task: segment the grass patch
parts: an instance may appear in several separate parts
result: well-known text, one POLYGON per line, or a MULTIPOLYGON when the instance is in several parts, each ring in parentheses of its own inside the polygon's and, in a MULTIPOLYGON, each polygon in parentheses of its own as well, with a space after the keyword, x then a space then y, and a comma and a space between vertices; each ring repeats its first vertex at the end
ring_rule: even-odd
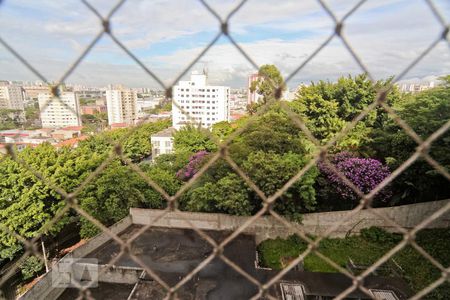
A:
MULTIPOLYGON (((379 228, 373 227, 362 231, 360 236, 352 236, 345 238, 333 238, 325 239, 320 243, 319 250, 322 254, 328 257, 344 269, 350 257, 356 265, 371 265, 402 240, 402 236, 386 232, 379 228)), ((411 246, 407 246, 392 257, 404 271, 400 271, 401 276, 408 282, 413 290, 417 292, 436 280, 441 276, 441 272, 411 246)), ((264 241, 258 247, 262 266, 276 269, 280 269, 289 261, 298 256, 306 250, 307 244, 295 235, 285 239, 278 238, 264 241)), ((416 242, 445 267, 450 266, 450 229, 428 229, 417 233, 416 242)), ((304 261, 304 267, 306 271, 319 272, 337 272, 337 270, 315 254, 309 254, 304 261)), ((430 299, 446 299, 450 293, 450 283, 445 283, 428 295, 430 299)), ((380 270, 379 275, 392 276, 391 267, 393 263, 389 260, 384 270, 380 270)))

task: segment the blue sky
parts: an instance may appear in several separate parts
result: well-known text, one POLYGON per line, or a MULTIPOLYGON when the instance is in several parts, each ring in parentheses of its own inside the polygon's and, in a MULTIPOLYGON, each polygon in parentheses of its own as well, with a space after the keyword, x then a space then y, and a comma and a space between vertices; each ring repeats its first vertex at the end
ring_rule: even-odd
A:
MULTIPOLYGON (((170 84, 180 73, 202 50, 218 32, 219 23, 198 1, 190 0, 128 0, 112 18, 112 31, 128 48, 166 83, 170 84)), ((22 55, 49 80, 58 79, 101 29, 100 23, 96 16, 83 5, 80 0, 4 0, 0 6, 0 36, 22 55)), ((250 0, 231 18, 230 26, 231 34, 258 65, 269 63, 276 64, 284 75, 288 75, 319 46, 333 30, 333 22, 316 1, 250 0)), ((442 27, 423 0, 368 0, 348 20, 344 28, 346 36, 361 59, 376 79, 398 74, 441 33, 442 27)), ((105 35, 67 81, 73 83, 102 86, 111 83, 121 83, 134 87, 141 86, 158 87, 156 83, 105 35)), ((246 76, 256 70, 222 37, 193 69, 208 68, 211 83, 242 87, 246 86, 246 76)), ((335 39, 297 75, 292 80, 289 85, 293 87, 302 82, 323 79, 335 80, 339 76, 362 72, 339 40, 335 39)), ((440 42, 436 48, 404 78, 414 80, 431 78, 450 72, 450 48, 448 43, 440 42)), ((38 79, 16 60, 7 50, 0 46, 0 79, 13 80, 35 80, 38 79)), ((358 2, 353 0, 328 0, 327 3, 340 18, 358 2)), ((224 0, 207 1, 221 16, 225 16, 239 1, 224 0)), ((105 16, 116 2, 111 0, 89 0, 105 16)), ((434 0, 448 25, 450 21, 450 0, 434 0)))

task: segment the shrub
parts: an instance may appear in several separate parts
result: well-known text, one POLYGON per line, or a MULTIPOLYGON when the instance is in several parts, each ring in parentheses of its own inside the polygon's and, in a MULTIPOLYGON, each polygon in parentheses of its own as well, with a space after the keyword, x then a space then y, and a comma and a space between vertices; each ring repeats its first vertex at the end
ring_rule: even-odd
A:
POLYGON ((360 231, 362 237, 366 240, 370 242, 379 243, 398 243, 402 239, 401 235, 387 232, 387 231, 381 228, 377 227, 371 227, 369 228, 365 228, 360 231))
POLYGON ((43 262, 38 258, 35 256, 30 256, 25 259, 25 260, 21 265, 20 267, 23 279, 26 280, 31 278, 42 270, 43 266, 43 262))
MULTIPOLYGON (((373 189, 379 185, 384 179, 390 175, 389 169, 378 160, 370 158, 359 158, 348 152, 342 152, 335 155, 331 161, 335 168, 351 182, 362 192, 366 194, 370 193, 373 189)), ((330 184, 338 193, 341 198, 358 202, 359 198, 355 191, 342 180, 327 163, 321 161, 318 165, 321 172, 330 184)), ((390 198, 391 194, 389 189, 384 188, 377 194, 376 199, 385 203, 390 198)))
POLYGON ((204 162, 205 157, 209 154, 207 151, 199 151, 190 157, 189 160, 188 164, 177 172, 177 177, 182 180, 188 180, 194 176, 197 173, 201 166, 202 162, 204 162))

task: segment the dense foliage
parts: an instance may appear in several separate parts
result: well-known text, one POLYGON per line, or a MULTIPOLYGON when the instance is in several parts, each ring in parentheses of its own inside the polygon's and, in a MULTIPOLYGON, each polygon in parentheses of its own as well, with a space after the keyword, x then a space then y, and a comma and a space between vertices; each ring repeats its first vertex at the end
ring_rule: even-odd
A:
MULTIPOLYGON (((345 268, 350 258, 356 265, 368 266, 374 263, 403 239, 401 235, 387 232, 380 228, 372 227, 361 231, 361 236, 352 236, 345 238, 327 238, 320 243, 318 251, 341 266, 345 268)), ((411 246, 407 246, 392 257, 396 263, 389 261, 380 267, 378 273, 387 276, 394 276, 398 274, 407 280, 413 290, 417 292, 429 285, 441 276, 441 272, 411 246), (400 271, 396 264, 400 266, 400 271)), ((262 266, 280 269, 307 249, 307 243, 294 234, 287 239, 276 238, 264 241, 258 247, 262 266)), ((418 232, 416 242, 445 267, 450 264, 450 229, 429 229, 418 232)), ((304 260, 304 270, 318 272, 337 272, 337 270, 315 254, 308 254, 304 260)), ((450 283, 445 283, 429 294, 427 299, 439 299, 444 300, 450 293, 450 283)))
POLYGON ((20 266, 21 271, 23 279, 27 280, 33 277, 40 272, 43 268, 43 263, 38 257, 34 256, 28 256, 25 260, 20 266))
MULTIPOLYGON (((8 156, 4 157, 0 162, 0 224, 25 238, 30 239, 40 234, 54 235, 66 224, 78 215, 71 211, 62 216, 51 226, 45 227, 66 204, 62 197, 52 186, 57 186, 68 192, 73 192, 108 156, 113 149, 113 143, 124 137, 123 150, 124 156, 134 160, 148 156, 151 152, 150 135, 168 126, 170 122, 162 122, 145 124, 137 130, 114 130, 94 136, 80 143, 77 149, 64 148, 58 149, 49 144, 43 144, 35 148, 28 148, 18 153, 16 159, 23 164, 18 163, 8 156), (46 181, 41 180, 28 170, 27 166, 40 174, 46 181)), ((136 206, 159 208, 163 206, 162 197, 148 186, 143 179, 133 172, 119 159, 115 159, 92 181, 84 189, 77 199, 82 208, 108 226, 127 215, 129 207, 136 206)), ((12 258, 22 251, 23 245, 13 236, 0 229, 0 258, 12 258)), ((154 176, 168 192, 178 189, 171 185, 178 184, 175 176, 164 171, 158 172, 153 170, 148 172, 150 177, 154 176)), ((82 217, 82 235, 91 236, 99 230, 82 217)))
POLYGON ((21 126, 23 122, 24 118, 24 114, 22 110, 5 109, 1 108, 0 111, 0 130, 4 130, 17 128, 21 126))
POLYGON ((196 153, 189 158, 189 160, 188 164, 177 172, 177 177, 182 180, 187 180, 191 178, 197 173, 200 168, 203 161, 204 161, 208 154, 208 152, 204 150, 203 150, 196 153))
MULTIPOLYGON (((399 116, 424 140, 450 120, 450 75, 443 78, 443 85, 414 95, 408 95, 393 104, 394 108, 399 116)), ((450 186, 447 180, 440 174, 427 162, 421 157, 412 165, 403 172, 394 183, 394 196, 391 203, 407 203, 421 201, 450 198, 450 186)), ((397 168, 413 154, 417 146, 416 142, 391 118, 386 118, 370 136, 371 140, 364 145, 364 151, 388 163, 391 169, 397 168)), ((447 131, 431 144, 428 154, 449 172, 450 169, 450 131, 447 131)))
MULTIPOLYGON (((319 162, 319 168, 321 172, 334 189, 338 192, 338 196, 344 201, 349 201, 355 204, 359 202, 360 198, 357 194, 335 171, 335 170, 346 177, 355 187, 365 194, 369 193, 382 182, 385 178, 389 176, 390 172, 387 166, 383 165, 380 161, 370 158, 358 158, 348 152, 342 152, 335 155, 329 163, 323 162, 319 162), (332 165, 335 169, 333 171, 332 165)), ((387 201, 391 195, 389 189, 385 188, 376 194, 376 200, 383 202, 387 201)))

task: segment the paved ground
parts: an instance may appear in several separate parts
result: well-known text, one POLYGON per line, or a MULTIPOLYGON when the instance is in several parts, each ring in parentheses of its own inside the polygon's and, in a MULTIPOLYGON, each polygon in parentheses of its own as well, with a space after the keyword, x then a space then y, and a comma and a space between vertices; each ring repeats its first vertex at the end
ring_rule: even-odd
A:
MULTIPOLYGON (((192 230, 176 229, 153 228, 140 235, 133 243, 132 252, 137 256, 171 286, 176 284, 207 257, 213 250, 212 246, 192 230)), ((245 278, 219 259, 214 259, 180 290, 179 297, 183 299, 247 299, 257 293, 257 288, 245 278)), ((252 275, 256 276, 254 267, 255 255, 255 242, 252 236, 241 235, 230 243, 224 250, 224 255, 252 275)), ((106 264, 120 252, 120 247, 113 241, 111 241, 87 256, 99 259, 99 264, 106 264)), ((153 299, 163 298, 161 293, 162 287, 155 283, 144 282, 139 285, 134 293, 143 296, 138 298, 142 299, 151 297, 153 299)), ((125 254, 115 265, 123 266, 141 267, 125 254)), ((205 232, 216 241, 221 241, 231 233, 212 231, 205 232)), ((134 234, 141 227, 134 225, 120 236, 125 240, 134 234)))
MULTIPOLYGON (((97 288, 90 289, 91 295, 94 299, 127 299, 134 285, 121 284, 100 282, 97 288)), ((61 300, 71 300, 79 298, 79 290, 75 288, 67 288, 63 293, 58 299, 61 300)))
MULTIPOLYGON (((211 252, 214 248, 193 230, 158 228, 152 228, 142 234, 133 242, 131 251, 170 286, 174 286, 191 271, 199 265, 211 252)), ((217 257, 208 264, 189 281, 178 290, 178 299, 186 300, 229 299, 249 299, 258 292, 257 287, 217 257)), ((163 299, 166 294, 164 288, 147 275, 135 285, 100 283, 98 288, 91 289, 92 295, 95 299, 127 299, 131 300, 144 299, 163 299)), ((332 298, 353 284, 345 275, 334 273, 318 273, 291 271, 284 275, 283 281, 296 282, 303 284, 308 295, 320 295, 332 298)), ((260 282, 265 283, 278 273, 278 271, 255 269, 256 245, 252 236, 240 235, 225 247, 224 255, 260 282)), ((406 299, 408 288, 402 280, 392 278, 372 277, 365 279, 365 286, 369 288, 394 290, 401 299, 406 299)), ((120 246, 114 241, 110 241, 86 257, 98 258, 100 264, 108 264, 112 257, 116 257, 120 251, 120 246)), ((142 267, 132 260, 126 253, 115 264, 116 266, 135 267, 142 267)), ((221 241, 228 236, 229 232, 204 231, 217 242, 221 241)), ((120 235, 122 239, 127 240, 142 227, 133 225, 120 235)), ((67 289, 59 299, 74 299, 78 297, 78 289, 67 289)), ((282 299, 278 283, 269 288, 269 294, 275 298, 282 299)), ((354 291, 349 298, 356 299, 369 299, 360 291, 354 291)))

